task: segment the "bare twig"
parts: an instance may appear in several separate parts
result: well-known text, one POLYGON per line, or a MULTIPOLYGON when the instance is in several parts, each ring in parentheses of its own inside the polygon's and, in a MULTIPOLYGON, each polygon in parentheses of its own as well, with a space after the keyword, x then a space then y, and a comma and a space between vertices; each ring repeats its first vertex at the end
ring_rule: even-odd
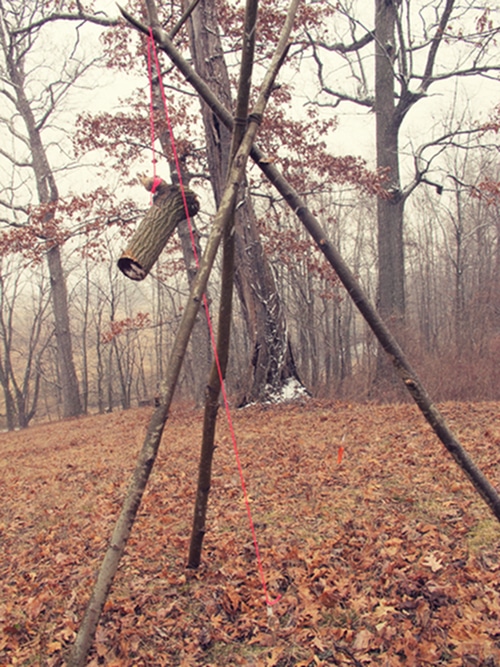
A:
POLYGON ((106 16, 99 16, 99 14, 91 14, 81 9, 77 13, 65 12, 54 12, 34 22, 11 31, 13 35, 21 34, 31 32, 35 29, 39 28, 46 24, 60 20, 82 22, 90 22, 105 27, 110 27, 118 25, 121 21, 118 19, 113 19, 106 16))

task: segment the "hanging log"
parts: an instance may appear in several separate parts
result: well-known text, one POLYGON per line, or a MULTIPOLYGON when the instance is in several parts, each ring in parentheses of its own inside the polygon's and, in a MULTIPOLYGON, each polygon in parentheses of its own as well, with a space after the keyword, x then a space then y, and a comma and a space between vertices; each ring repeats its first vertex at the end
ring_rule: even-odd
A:
MULTIPOLYGON (((154 178, 139 178, 148 191, 154 192, 153 202, 131 239, 129 244, 118 261, 118 268, 129 278, 137 281, 142 280, 147 276, 169 239, 178 224, 187 217, 182 193, 179 185, 170 185, 158 177, 154 178)), ((196 215, 199 210, 199 203, 195 194, 190 190, 185 190, 185 196, 190 217, 196 215)))

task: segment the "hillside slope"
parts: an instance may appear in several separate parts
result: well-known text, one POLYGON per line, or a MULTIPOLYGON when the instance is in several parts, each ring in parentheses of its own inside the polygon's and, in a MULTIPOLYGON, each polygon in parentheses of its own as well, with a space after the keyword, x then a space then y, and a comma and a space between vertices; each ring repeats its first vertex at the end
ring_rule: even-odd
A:
MULTIPOLYGON (((285 667, 291 665, 411 665, 500 666, 500 531, 497 524, 413 405, 379 406, 309 401, 303 404, 246 408, 233 414, 268 590, 282 599, 266 611, 228 428, 222 416, 218 429, 208 527, 202 568, 195 572, 185 570, 196 477, 202 413, 186 409, 173 410, 141 511, 99 628, 90 665, 129 666, 256 665, 285 667)), ((2 497, 0 528, 0 665, 63 665, 63 654, 74 638, 150 417, 149 408, 35 426, 23 432, 2 434, 0 441, 0 482, 2 497)), ((500 425, 498 404, 445 404, 442 409, 463 443, 494 484, 500 488, 500 425)))

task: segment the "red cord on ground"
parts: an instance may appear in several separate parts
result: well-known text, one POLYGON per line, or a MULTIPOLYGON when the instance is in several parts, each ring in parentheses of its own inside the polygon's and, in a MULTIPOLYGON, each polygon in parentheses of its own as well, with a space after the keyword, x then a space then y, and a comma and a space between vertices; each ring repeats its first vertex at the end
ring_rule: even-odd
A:
MULTIPOLYGON (((280 600, 281 594, 273 600, 269 596, 266 584, 262 560, 258 544, 257 536, 251 510, 238 448, 237 441, 222 372, 217 351, 217 347, 206 295, 204 295, 203 300, 212 348, 221 386, 221 391, 238 471, 250 528, 256 555, 257 564, 266 603, 270 608, 280 600)), ((175 141, 168 110, 168 106, 163 85, 160 66, 151 27, 148 42, 148 70, 151 94, 150 115, 152 144, 154 144, 153 92, 152 71, 150 64, 151 53, 152 53, 158 77, 161 95, 171 143, 172 150, 185 210, 196 267, 200 265, 184 187, 175 141)), ((152 159, 155 167, 156 160, 152 159)), ((154 172, 156 178, 156 168, 154 172)))

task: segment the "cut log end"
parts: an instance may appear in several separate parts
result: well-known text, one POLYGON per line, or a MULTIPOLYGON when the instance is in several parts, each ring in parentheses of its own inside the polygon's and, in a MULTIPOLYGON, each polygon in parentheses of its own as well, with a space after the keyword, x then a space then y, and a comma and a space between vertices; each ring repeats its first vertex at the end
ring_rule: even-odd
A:
POLYGON ((133 280, 140 281, 144 279, 147 275, 147 272, 145 270, 137 261, 130 257, 126 256, 122 256, 118 261, 118 267, 124 275, 133 280))

